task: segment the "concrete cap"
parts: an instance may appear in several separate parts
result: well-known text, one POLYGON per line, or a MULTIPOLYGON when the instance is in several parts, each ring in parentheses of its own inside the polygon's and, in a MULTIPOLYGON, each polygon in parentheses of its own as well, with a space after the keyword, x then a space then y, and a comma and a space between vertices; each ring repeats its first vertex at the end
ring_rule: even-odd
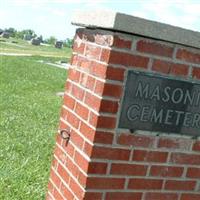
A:
POLYGON ((72 20, 72 24, 85 27, 98 28, 106 29, 134 34, 144 36, 150 38, 152 38, 184 45, 193 47, 200 48, 200 32, 198 32, 170 25, 149 20, 120 13, 109 11, 80 11, 82 12, 77 12, 74 16, 72 20))

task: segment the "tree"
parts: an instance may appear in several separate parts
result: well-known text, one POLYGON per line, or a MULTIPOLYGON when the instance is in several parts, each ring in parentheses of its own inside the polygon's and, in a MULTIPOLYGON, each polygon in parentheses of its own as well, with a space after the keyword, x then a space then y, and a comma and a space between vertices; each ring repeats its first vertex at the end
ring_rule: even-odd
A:
POLYGON ((11 27, 7 29, 4 30, 9 33, 11 37, 15 37, 17 32, 18 31, 13 28, 11 27))
POLYGON ((64 44, 65 48, 66 47, 72 48, 73 43, 73 39, 71 39, 67 38, 64 44))
POLYGON ((46 42, 49 44, 53 44, 54 45, 57 39, 53 36, 49 37, 51 38, 46 39, 46 42))
POLYGON ((37 36, 33 30, 29 29, 24 29, 26 30, 19 31, 16 33, 16 37, 19 38, 23 39, 24 37, 24 35, 30 35, 36 37, 37 36))

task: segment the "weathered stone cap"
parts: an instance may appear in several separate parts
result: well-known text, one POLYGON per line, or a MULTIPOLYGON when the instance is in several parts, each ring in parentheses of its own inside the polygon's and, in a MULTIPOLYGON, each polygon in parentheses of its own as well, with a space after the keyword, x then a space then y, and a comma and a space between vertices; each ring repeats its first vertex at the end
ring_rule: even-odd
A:
POLYGON ((190 30, 170 25, 137 17, 120 13, 108 11, 83 11, 75 13, 75 14, 72 20, 72 24, 85 27, 98 28, 106 29, 134 34, 161 40, 175 43, 193 47, 200 48, 200 32, 190 30))

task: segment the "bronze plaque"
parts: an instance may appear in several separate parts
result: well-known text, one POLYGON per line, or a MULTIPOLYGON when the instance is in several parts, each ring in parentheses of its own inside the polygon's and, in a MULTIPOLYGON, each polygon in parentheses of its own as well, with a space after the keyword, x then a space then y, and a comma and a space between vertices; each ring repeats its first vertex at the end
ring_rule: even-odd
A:
POLYGON ((181 134, 195 136, 200 136, 200 84, 198 83, 183 80, 179 80, 171 78, 167 78, 162 76, 150 74, 139 72, 129 71, 125 87, 125 92, 121 108, 121 113, 118 127, 133 130, 144 130, 160 132, 181 134))

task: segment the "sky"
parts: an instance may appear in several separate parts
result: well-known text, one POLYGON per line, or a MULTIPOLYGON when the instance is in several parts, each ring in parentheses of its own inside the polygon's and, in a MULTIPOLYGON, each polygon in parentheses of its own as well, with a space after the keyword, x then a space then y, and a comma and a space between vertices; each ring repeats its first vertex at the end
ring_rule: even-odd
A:
POLYGON ((76 26, 71 25, 72 15, 79 10, 88 12, 90 10, 110 10, 128 14, 148 19, 173 25, 194 30, 200 32, 200 0, 0 0, 0 28, 2 29, 12 27, 18 30, 28 29, 32 29, 39 35, 43 35, 44 39, 54 35, 57 39, 62 40, 68 38, 73 38, 75 32, 76 26))

